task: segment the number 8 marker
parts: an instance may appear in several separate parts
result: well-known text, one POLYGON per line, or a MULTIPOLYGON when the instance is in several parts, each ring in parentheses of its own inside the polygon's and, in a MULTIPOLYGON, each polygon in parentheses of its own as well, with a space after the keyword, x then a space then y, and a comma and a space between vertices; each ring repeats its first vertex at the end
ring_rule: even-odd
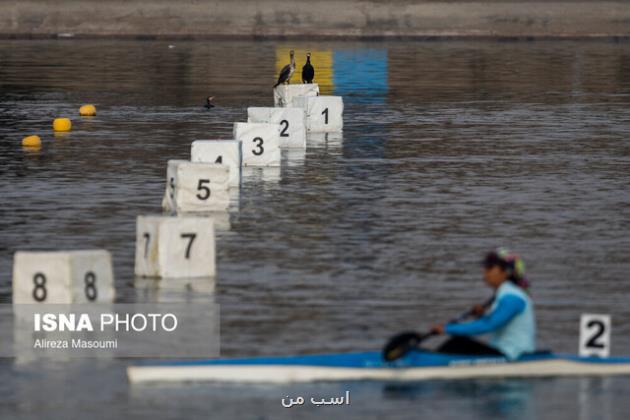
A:
POLYGON ((33 282, 35 286, 32 293, 33 298, 37 301, 41 302, 45 300, 47 296, 47 291, 45 287, 46 283, 46 278, 44 274, 40 273, 36 273, 33 278, 33 282))
POLYGON ((86 273, 84 280, 85 284, 85 293, 86 297, 89 301, 93 301, 97 299, 96 279, 96 275, 90 271, 86 273))

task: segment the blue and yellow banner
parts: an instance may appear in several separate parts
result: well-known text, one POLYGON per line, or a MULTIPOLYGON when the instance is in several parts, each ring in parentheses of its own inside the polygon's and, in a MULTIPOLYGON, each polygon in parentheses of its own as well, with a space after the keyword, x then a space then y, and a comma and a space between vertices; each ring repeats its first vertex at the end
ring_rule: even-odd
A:
MULTIPOLYGON (((311 63, 315 69, 315 77, 314 82, 319 84, 321 94, 343 96, 345 101, 351 102, 376 103, 381 103, 385 102, 388 89, 388 58, 386 49, 373 49, 369 48, 353 49, 310 49, 302 47, 293 48, 295 53, 296 65, 296 70, 290 83, 302 83, 301 77, 302 67, 306 61, 306 53, 311 52, 311 63)), ((290 54, 291 47, 279 45, 276 49, 276 75, 280 72, 283 67, 290 62, 290 54)))

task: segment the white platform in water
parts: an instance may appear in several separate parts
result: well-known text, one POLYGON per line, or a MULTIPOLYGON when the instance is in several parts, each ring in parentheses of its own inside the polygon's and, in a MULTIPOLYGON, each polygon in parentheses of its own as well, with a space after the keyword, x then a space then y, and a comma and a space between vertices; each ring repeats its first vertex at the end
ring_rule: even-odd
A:
POLYGON ((314 83, 310 84, 298 84, 280 85, 274 89, 274 107, 294 107, 293 98, 301 96, 318 96, 320 91, 318 84, 314 83))
POLYGON ((460 379, 502 377, 598 376, 617 375, 630 375, 630 358, 603 359, 556 355, 550 353, 538 356, 534 355, 512 362, 493 356, 461 356, 445 355, 427 352, 418 352, 416 356, 389 363, 382 361, 380 352, 357 353, 239 359, 173 362, 150 366, 132 366, 128 368, 128 377, 131 383, 155 382, 208 381, 250 383, 281 383, 323 381, 357 381, 361 380, 412 381, 435 379, 460 379))
POLYGON ((113 302, 115 294, 114 279, 111 255, 107 250, 91 250, 59 251, 40 252, 36 251, 19 251, 14 254, 13 277, 13 304, 36 303, 64 304, 98 302, 113 302))
POLYGON ((303 108, 305 113, 307 132, 312 133, 322 132, 329 133, 341 132, 343 129, 343 111, 344 109, 343 98, 339 96, 324 96, 310 97, 305 96, 294 98, 294 106, 303 108))
POLYGON ((175 193, 175 184, 177 173, 177 167, 182 163, 187 163, 187 160, 175 159, 167 160, 166 182, 165 186, 165 190, 162 202, 162 207, 165 211, 170 212, 176 212, 175 193))
POLYGON ((162 206, 165 211, 181 213, 198 213, 219 212, 227 210, 230 204, 229 185, 230 169, 228 165, 216 163, 202 163, 179 160, 169 160, 167 168, 167 181, 162 206))
POLYGON ((233 132, 235 139, 241 141, 242 166, 280 166, 281 162, 280 137, 280 133, 281 129, 279 124, 261 123, 246 123, 238 122, 234 124, 233 132))
POLYGON ((281 128, 280 133, 280 148, 293 148, 304 149, 306 146, 306 133, 305 114, 303 108, 294 108, 288 107, 284 108, 272 107, 248 107, 248 123, 266 123, 279 124, 281 128))
POLYGON ((216 273, 215 260, 215 236, 213 218, 204 217, 138 216, 136 228, 135 271, 136 276, 171 278, 214 277, 216 273))
POLYGON ((236 140, 195 140, 191 146, 191 162, 202 163, 218 163, 227 165, 229 168, 229 187, 239 187, 241 176, 241 152, 240 143, 236 140))

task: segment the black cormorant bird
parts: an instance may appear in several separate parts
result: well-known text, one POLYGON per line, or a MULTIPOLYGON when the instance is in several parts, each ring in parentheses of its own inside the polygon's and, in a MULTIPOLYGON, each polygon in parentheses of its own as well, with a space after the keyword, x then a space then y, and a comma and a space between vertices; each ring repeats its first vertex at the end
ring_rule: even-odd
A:
POLYGON ((211 109, 211 108, 215 107, 215 105, 211 103, 214 98, 213 96, 208 96, 206 100, 205 108, 211 109))
POLYGON ((315 72, 313 66, 312 66, 310 61, 311 55, 310 51, 306 56, 307 56, 307 60, 305 65, 303 66, 302 71, 302 81, 303 83, 307 83, 309 84, 313 82, 315 72))
POLYGON ((296 67, 295 63, 294 52, 292 49, 290 52, 290 63, 283 67, 279 75, 278 80, 274 87, 275 88, 281 84, 288 84, 294 72, 296 67))

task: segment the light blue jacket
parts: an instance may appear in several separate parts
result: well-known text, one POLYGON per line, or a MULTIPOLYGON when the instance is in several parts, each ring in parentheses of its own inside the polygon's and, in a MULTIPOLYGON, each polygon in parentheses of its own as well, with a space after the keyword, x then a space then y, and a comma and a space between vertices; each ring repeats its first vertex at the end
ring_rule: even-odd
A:
POLYGON ((516 359, 525 353, 535 351, 535 343, 536 329, 533 305, 528 295, 519 287, 509 281, 505 281, 496 291, 494 303, 487 314, 477 320, 468 323, 446 324, 445 329, 446 334, 465 336, 472 336, 491 333, 490 345, 503 353, 510 359, 516 359))

